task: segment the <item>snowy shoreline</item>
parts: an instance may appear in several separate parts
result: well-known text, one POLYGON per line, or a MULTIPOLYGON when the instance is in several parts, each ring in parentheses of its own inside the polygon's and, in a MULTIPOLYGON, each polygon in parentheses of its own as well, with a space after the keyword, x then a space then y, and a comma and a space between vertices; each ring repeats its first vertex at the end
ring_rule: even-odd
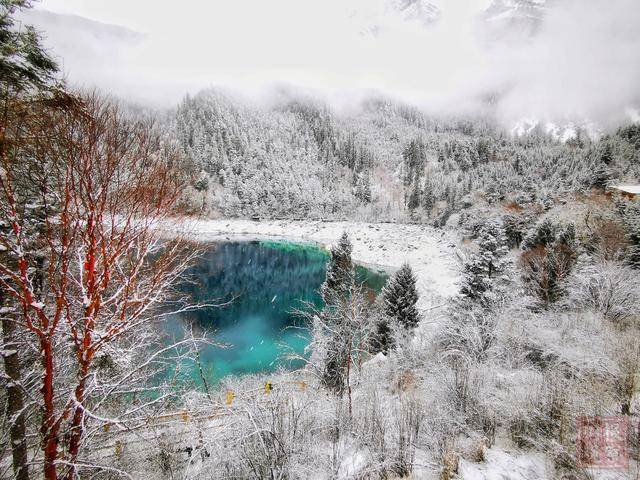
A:
POLYGON ((219 220, 189 220, 180 227, 180 232, 202 241, 229 240, 279 239, 296 242, 316 244, 328 249, 345 230, 349 235, 353 244, 353 257, 356 262, 367 267, 380 269, 390 273, 399 268, 405 261, 410 264, 418 279, 418 288, 421 295, 420 307, 427 308, 458 292, 458 266, 456 251, 457 238, 450 232, 423 225, 382 223, 303 221, 284 220, 266 221, 256 221, 237 219, 221 219, 219 220))

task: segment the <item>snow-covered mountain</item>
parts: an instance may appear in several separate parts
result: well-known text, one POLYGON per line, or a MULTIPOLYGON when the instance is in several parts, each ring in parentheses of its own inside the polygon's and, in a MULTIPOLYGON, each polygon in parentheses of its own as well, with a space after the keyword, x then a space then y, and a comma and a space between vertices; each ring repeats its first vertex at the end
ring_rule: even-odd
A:
POLYGON ((65 41, 56 41, 56 49, 78 47, 78 43, 102 41, 114 42, 120 44, 130 45, 142 41, 146 35, 119 25, 102 23, 85 17, 74 15, 56 13, 42 9, 29 9, 21 12, 19 18, 26 23, 34 25, 43 31, 46 38, 65 41))
POLYGON ((122 26, 104 23, 80 16, 56 13, 41 9, 31 9, 21 12, 19 19, 26 24, 32 24, 43 33, 44 45, 51 50, 63 71, 72 81, 81 85, 98 85, 111 88, 118 83, 123 83, 122 64, 131 64, 129 59, 136 56, 131 52, 145 42, 147 35, 122 26))
POLYGON ((489 6, 480 13, 481 25, 484 34, 491 40, 525 40, 536 34, 543 20, 552 0, 493 0, 489 6))
POLYGON ((522 136, 535 133, 537 131, 544 134, 549 135, 556 140, 564 142, 575 139, 579 136, 586 136, 595 141, 602 136, 602 129, 593 122, 586 120, 580 122, 572 121, 567 121, 562 123, 550 121, 542 121, 532 118, 523 118, 516 122, 510 132, 515 136, 522 136))
POLYGON ((485 19, 488 21, 509 21, 523 19, 527 19, 537 21, 541 19, 548 4, 548 0, 493 0, 491 4, 484 10, 485 19))
POLYGON ((387 4, 390 9, 400 14, 404 20, 418 22, 427 27, 438 21, 441 17, 442 13, 440 9, 435 5, 425 0, 388 0, 387 4))
POLYGON ((361 35, 377 38, 384 35, 388 30, 412 24, 421 28, 430 28, 442 18, 442 10, 435 4, 427 0, 367 0, 362 4, 362 8, 358 8, 351 11, 351 17, 355 26, 361 35))
MULTIPOLYGON (((586 136, 595 141, 599 139, 612 128, 611 124, 607 125, 590 119, 572 120, 567 119, 563 120, 539 119, 531 117, 523 117, 514 123, 510 130, 511 134, 515 136, 523 136, 537 132, 549 135, 556 140, 564 142, 577 138, 579 135, 586 136)), ((640 109, 630 105, 612 125, 633 124, 640 124, 640 109)))

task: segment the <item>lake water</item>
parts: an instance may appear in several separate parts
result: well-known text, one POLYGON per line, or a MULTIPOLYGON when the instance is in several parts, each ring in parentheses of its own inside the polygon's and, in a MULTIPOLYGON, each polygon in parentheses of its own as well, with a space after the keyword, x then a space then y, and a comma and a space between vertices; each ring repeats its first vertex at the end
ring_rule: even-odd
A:
MULTIPOLYGON (((283 353, 291 350, 302 354, 309 340, 306 330, 300 328, 300 319, 294 313, 295 309, 304 308, 304 302, 311 302, 318 306, 322 303, 318 291, 325 277, 325 267, 329 257, 328 252, 313 245, 302 245, 276 241, 212 242, 197 264, 188 272, 194 282, 181 285, 180 289, 198 302, 219 303, 233 299, 228 306, 184 313, 170 317, 165 325, 166 332, 174 339, 180 338, 185 324, 193 324, 194 328, 210 332, 216 342, 229 345, 228 349, 204 345, 200 352, 200 360, 208 381, 213 383, 226 376, 275 371, 278 367, 295 368, 301 366, 301 361, 292 362, 283 358, 283 353)), ((373 294, 380 291, 386 280, 385 274, 358 267, 357 274, 373 294)), ((196 365, 182 365, 183 380, 202 382, 196 365)))

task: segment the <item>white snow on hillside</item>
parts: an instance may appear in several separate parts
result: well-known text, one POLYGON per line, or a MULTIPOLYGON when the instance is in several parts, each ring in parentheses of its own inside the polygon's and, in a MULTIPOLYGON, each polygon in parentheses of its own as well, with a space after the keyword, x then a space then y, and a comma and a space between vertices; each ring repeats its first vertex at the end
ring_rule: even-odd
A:
POLYGON ((505 479, 514 480, 541 480, 549 477, 545 471, 545 460, 543 454, 519 453, 506 451, 498 448, 493 448, 486 451, 486 462, 482 463, 476 463, 461 459, 459 467, 459 478, 466 480, 501 480, 505 479))

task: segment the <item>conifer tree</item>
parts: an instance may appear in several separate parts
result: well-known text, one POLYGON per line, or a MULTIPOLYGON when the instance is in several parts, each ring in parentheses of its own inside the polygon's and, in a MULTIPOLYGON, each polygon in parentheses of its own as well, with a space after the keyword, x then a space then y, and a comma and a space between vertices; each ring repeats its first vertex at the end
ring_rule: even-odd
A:
POLYGON ((599 150, 599 159, 602 164, 609 166, 613 161, 613 154, 611 142, 609 138, 603 139, 603 141, 601 146, 599 150))
POLYGON ((493 289, 495 279, 504 271, 506 262, 504 258, 508 251, 506 235, 503 226, 496 222, 490 222, 481 229, 478 239, 478 252, 470 256, 464 264, 464 278, 461 290, 462 295, 473 300, 484 300, 487 293, 493 289))
POLYGON ((374 329, 370 346, 371 352, 375 354, 381 352, 386 355, 395 345, 392 328, 391 327, 391 319, 385 314, 383 305, 379 305, 377 311, 373 314, 377 316, 374 321, 374 329))
POLYGON ((373 353, 381 352, 387 354, 394 346, 394 330, 399 327, 405 330, 413 329, 418 325, 420 316, 416 306, 419 295, 416 286, 416 279, 409 265, 405 264, 388 281, 381 294, 375 310, 374 329, 370 346, 373 353))
POLYGON ((17 20, 13 17, 17 11, 31 7, 31 0, 0 0, 0 81, 4 87, 2 94, 9 88, 16 90, 22 90, 30 88, 46 88, 51 82, 58 69, 55 62, 44 49, 41 44, 40 36, 32 26, 26 25, 19 29, 15 25, 17 20))
POLYGON ((627 232, 627 239, 629 246, 627 256, 627 260, 630 265, 636 269, 640 269, 640 202, 635 202, 627 208, 625 221, 627 232))
POLYGON ((413 185, 413 187, 408 199, 407 206, 410 211, 414 210, 420 206, 420 199, 421 195, 419 181, 417 178, 413 185))
POLYGON ((405 263, 394 275, 387 283, 383 290, 382 295, 385 315, 396 323, 406 329, 411 329, 416 327, 419 322, 420 316, 416 306, 419 297, 416 286, 416 278, 409 264, 405 263))
POLYGON ((613 174, 607 163, 601 162, 595 166, 591 175, 591 186, 602 190, 606 189, 613 177, 613 174))
POLYGON ((346 232, 345 231, 336 245, 332 247, 326 273, 325 281, 321 287, 321 293, 325 306, 331 307, 337 304, 346 297, 352 284, 355 279, 354 268, 351 256, 352 252, 352 245, 346 232))
POLYGON ((363 203, 367 204, 371 203, 372 199, 371 186, 369 175, 365 172, 357 176, 354 176, 355 182, 355 197, 363 203))
POLYGON ((355 272, 351 256, 352 250, 352 245, 345 231, 336 245, 332 247, 330 257, 327 268, 325 281, 321 287, 321 294, 325 305, 322 313, 323 321, 327 327, 328 335, 326 348, 324 372, 322 378, 324 386, 341 394, 344 390, 350 351, 350 342, 345 335, 343 322, 345 318, 343 310, 347 308, 349 298, 355 287, 355 272))
POLYGON ((546 306, 557 301, 564 293, 564 282, 569 276, 577 260, 577 250, 575 236, 575 228, 573 224, 562 225, 554 223, 547 219, 536 225, 523 241, 520 262, 523 280, 546 306))
POLYGON ((436 203, 436 199, 434 195, 434 186, 430 178, 426 179, 424 187, 422 191, 421 200, 422 205, 426 212, 430 212, 434 207, 436 203))

